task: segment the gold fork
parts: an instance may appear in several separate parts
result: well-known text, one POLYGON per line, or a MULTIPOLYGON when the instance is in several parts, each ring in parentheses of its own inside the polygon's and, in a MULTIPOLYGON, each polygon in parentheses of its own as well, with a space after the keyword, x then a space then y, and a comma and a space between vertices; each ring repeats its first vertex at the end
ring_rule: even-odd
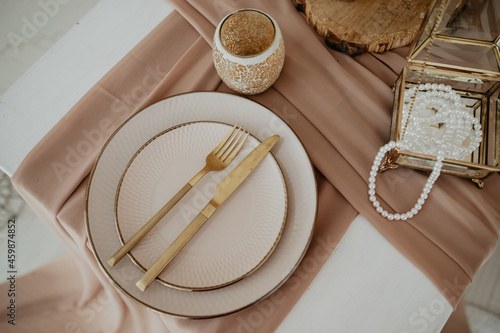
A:
POLYGON ((119 261, 154 227, 171 209, 205 174, 211 171, 220 171, 227 167, 241 149, 250 134, 236 124, 232 129, 217 146, 206 158, 206 165, 171 199, 128 241, 107 261, 110 266, 114 266, 119 261))

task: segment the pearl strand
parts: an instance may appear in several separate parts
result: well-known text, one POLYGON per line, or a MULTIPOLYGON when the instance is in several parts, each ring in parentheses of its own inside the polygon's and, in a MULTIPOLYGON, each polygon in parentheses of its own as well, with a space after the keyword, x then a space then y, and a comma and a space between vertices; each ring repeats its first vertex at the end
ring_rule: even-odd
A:
POLYGON ((382 208, 382 207, 376 197, 376 187, 375 183, 379 168, 385 154, 396 147, 404 150, 408 149, 407 145, 401 142, 396 142, 392 141, 380 148, 374 160, 374 162, 370 172, 368 191, 369 199, 372 203, 373 206, 379 214, 391 221, 394 220, 400 220, 404 221, 413 217, 420 211, 426 200, 435 182, 439 176, 443 163, 444 157, 442 151, 437 157, 437 161, 434 166, 431 174, 427 181, 419 198, 413 208, 403 214, 397 213, 393 214, 382 208))
POLYGON ((389 220, 406 220, 415 216, 421 209, 441 171, 444 158, 457 159, 463 159, 478 147, 482 139, 481 126, 479 120, 470 114, 466 107, 462 103, 461 98, 449 85, 425 83, 411 88, 405 93, 402 120, 405 127, 397 143, 392 141, 380 148, 375 158, 370 173, 368 189, 369 199, 378 213, 389 220), (394 148, 436 156, 437 160, 419 198, 413 208, 404 213, 390 213, 382 208, 376 196, 376 176, 385 155, 394 148), (429 136, 429 126, 442 123, 444 127, 440 137, 429 136), (469 138, 469 146, 462 146, 468 137, 469 138), (429 115, 429 111, 435 111, 434 115, 429 115), (409 119, 411 113, 411 122, 409 119))
MULTIPOLYGON (((407 212, 402 214, 397 213, 395 214, 389 213, 381 207, 376 198, 375 184, 377 173, 383 158, 387 152, 396 147, 409 151, 410 146, 406 143, 405 136, 409 123, 408 119, 404 120, 405 116, 403 113, 403 127, 401 136, 398 143, 392 141, 380 148, 376 156, 370 173, 369 182, 369 198, 378 213, 390 220, 406 220, 411 218, 419 212, 435 182, 440 174, 443 163, 445 151, 438 150, 437 154, 437 160, 420 196, 413 208, 407 212)), ((454 102, 456 98, 449 95, 445 96, 447 92, 454 92, 450 86, 446 86, 442 84, 421 84, 422 77, 429 57, 431 48, 435 38, 431 38, 427 47, 427 51, 423 63, 423 67, 419 74, 417 84, 419 90, 428 89, 432 89, 437 92, 437 97, 449 99, 451 96, 454 102)), ((440 24, 447 4, 446 1, 442 1, 434 26, 431 31, 430 36, 435 37, 437 28, 440 24)), ((416 89, 414 90, 414 98, 410 101, 406 100, 407 109, 406 110, 406 118, 410 117, 415 103, 416 89)), ((480 127, 474 127, 474 130, 480 130, 480 127)), ((461 135, 457 137, 461 141, 461 135)))
POLYGON ((414 107, 409 124, 408 122, 406 135, 400 139, 407 143, 411 151, 435 156, 439 150, 444 152, 446 158, 462 160, 479 146, 482 136, 481 126, 479 120, 471 115, 461 100, 460 96, 449 86, 426 83, 410 89, 405 93, 402 122, 407 123, 411 107, 414 107), (428 127, 437 124, 445 125, 438 131, 433 131, 428 127), (468 145, 464 145, 468 137, 470 139, 468 145), (431 110, 436 112, 430 116, 431 110))

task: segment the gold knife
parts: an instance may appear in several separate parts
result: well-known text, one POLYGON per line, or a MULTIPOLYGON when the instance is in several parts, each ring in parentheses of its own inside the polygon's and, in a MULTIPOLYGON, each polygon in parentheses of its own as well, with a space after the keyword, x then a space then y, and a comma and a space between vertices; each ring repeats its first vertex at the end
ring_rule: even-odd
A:
POLYGON ((136 284, 136 285, 142 292, 148 287, 187 243, 204 224, 208 219, 245 179, 268 153, 279 139, 279 135, 274 135, 263 142, 250 153, 218 184, 216 192, 212 199, 190 223, 174 241, 136 284))

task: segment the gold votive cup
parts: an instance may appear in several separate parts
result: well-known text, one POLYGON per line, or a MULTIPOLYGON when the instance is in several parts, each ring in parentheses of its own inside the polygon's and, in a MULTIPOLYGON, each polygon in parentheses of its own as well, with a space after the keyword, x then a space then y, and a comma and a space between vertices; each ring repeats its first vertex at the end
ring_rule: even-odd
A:
POLYGON ((267 14, 257 9, 242 9, 227 15, 219 24, 215 32, 212 51, 215 67, 219 76, 228 87, 237 92, 246 95, 253 95, 261 93, 269 88, 279 76, 283 66, 285 55, 285 47, 281 32, 275 20, 267 14))

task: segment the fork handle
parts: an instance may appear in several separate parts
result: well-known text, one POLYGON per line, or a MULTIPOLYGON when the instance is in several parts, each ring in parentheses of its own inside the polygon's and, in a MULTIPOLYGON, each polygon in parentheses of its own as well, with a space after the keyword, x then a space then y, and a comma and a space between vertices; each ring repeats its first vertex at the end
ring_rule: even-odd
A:
POLYGON ((132 237, 132 238, 123 245, 107 262, 110 266, 114 266, 117 263, 153 228, 173 207, 209 170, 210 171, 206 166, 201 170, 180 190, 138 231, 132 237))
POLYGON ((171 209, 192 187, 189 183, 188 183, 179 191, 144 225, 133 235, 131 239, 124 244, 112 257, 107 261, 110 266, 114 266, 118 262, 145 236, 171 209))
POLYGON ((201 170, 180 190, 142 227, 132 237, 132 238, 123 245, 107 262, 111 266, 113 266, 117 263, 153 228, 173 207, 206 173, 211 170, 206 166, 201 170))

